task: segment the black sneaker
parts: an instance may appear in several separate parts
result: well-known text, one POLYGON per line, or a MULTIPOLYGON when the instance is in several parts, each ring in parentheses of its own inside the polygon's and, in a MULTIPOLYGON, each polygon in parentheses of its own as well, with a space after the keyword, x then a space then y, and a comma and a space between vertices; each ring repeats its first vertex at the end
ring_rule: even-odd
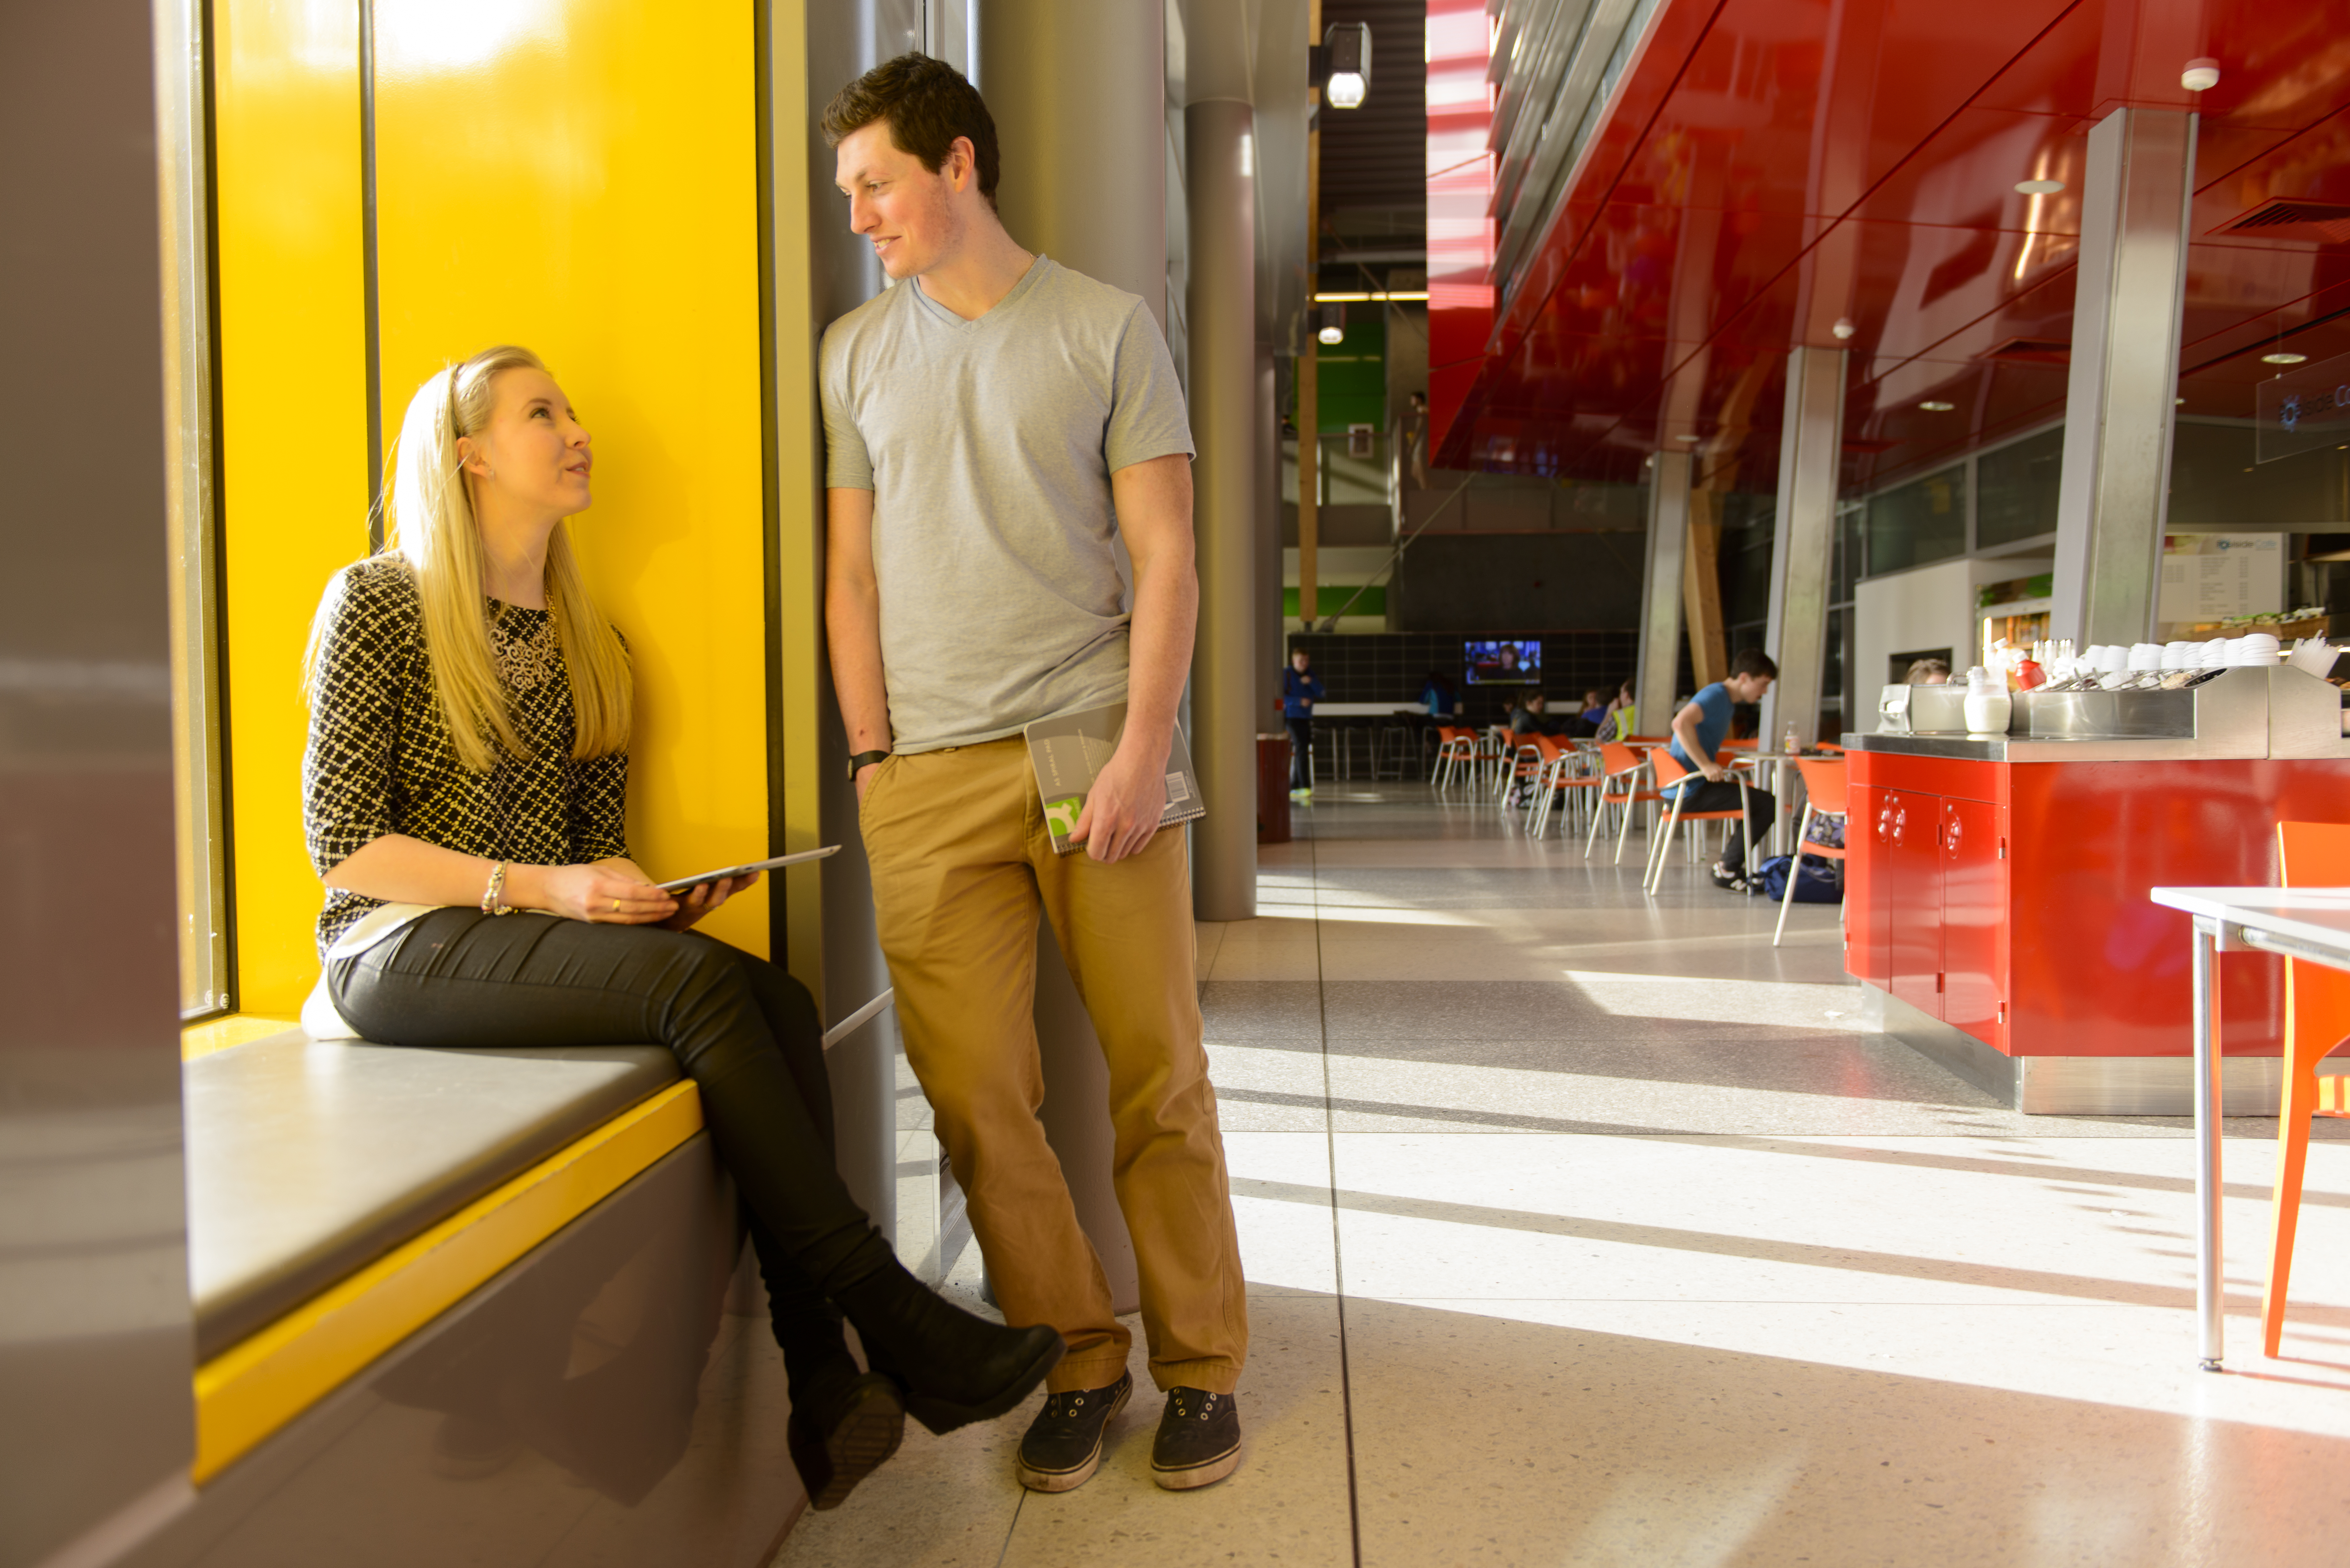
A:
POLYGON ((1107 1387, 1051 1394, 1021 1442, 1018 1458, 1018 1480, 1028 1489, 1046 1492, 1068 1491, 1081 1485, 1099 1469, 1107 1427, 1128 1401, 1134 1386, 1130 1373, 1122 1372, 1118 1381, 1107 1387))
POLYGON ((1717 864, 1709 868, 1714 886, 1722 890, 1738 893, 1744 893, 1750 890, 1746 878, 1740 873, 1730 871, 1717 864))
POLYGON ((1154 1480, 1164 1490, 1187 1490, 1206 1487, 1229 1476, 1240 1463, 1242 1442, 1235 1395, 1211 1393, 1193 1387, 1179 1386, 1170 1390, 1154 1445, 1151 1464, 1154 1480))

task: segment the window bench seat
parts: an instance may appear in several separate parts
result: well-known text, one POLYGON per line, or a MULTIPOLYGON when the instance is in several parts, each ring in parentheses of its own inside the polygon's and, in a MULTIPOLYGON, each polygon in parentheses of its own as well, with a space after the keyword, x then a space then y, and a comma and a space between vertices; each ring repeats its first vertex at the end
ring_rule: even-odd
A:
POLYGON ((184 1064, 191 1274, 197 1327, 197 1481, 203 1481, 701 1130, 700 1100, 664 1047, 618 1045, 553 1050, 395 1048, 354 1042, 317 1043, 294 1030, 197 1057, 184 1064))

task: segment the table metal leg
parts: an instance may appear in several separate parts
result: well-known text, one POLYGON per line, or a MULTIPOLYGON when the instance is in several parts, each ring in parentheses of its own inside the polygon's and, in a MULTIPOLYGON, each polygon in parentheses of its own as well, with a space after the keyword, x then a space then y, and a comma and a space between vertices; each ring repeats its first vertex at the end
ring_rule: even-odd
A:
POLYGON ((2218 1371, 2222 1365, 2224 1328, 2220 1067, 2216 981, 2216 929, 2199 918, 2194 923, 2192 959, 2192 1001, 2194 1027, 2197 1228, 2197 1303, 2199 1331, 2199 1362, 2204 1370, 2218 1371))

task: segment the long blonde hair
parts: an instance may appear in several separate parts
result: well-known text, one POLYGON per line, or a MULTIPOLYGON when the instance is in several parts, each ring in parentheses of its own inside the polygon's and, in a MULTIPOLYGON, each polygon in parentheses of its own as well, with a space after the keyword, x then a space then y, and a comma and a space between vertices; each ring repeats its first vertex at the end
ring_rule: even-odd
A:
MULTIPOLYGON (((495 377, 506 369, 546 367, 531 350, 508 344, 485 349, 427 379, 412 398, 403 419, 387 498, 387 551, 405 558, 417 585, 435 693, 460 761, 472 771, 487 772, 499 757, 527 754, 511 720, 492 650, 485 605, 485 552, 459 455, 459 437, 476 437, 491 420, 495 377)), ((586 759, 621 750, 628 744, 632 719, 632 681, 628 654, 614 628, 593 603, 571 547, 567 523, 558 522, 549 537, 545 566, 545 590, 567 667, 575 715, 574 758, 586 759)))

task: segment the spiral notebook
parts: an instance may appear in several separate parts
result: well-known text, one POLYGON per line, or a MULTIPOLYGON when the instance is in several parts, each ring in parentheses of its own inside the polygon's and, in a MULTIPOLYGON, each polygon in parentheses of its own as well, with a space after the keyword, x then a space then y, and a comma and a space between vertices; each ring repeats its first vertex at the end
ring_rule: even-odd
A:
MULTIPOLYGON (((1076 830, 1087 792, 1116 751, 1127 715, 1127 704, 1122 701, 1031 723, 1024 729, 1048 829, 1057 856, 1082 850, 1085 845, 1070 843, 1068 836, 1076 830)), ((1165 772, 1167 803, 1158 824, 1162 828, 1202 818, 1206 809, 1182 734, 1179 726, 1172 731, 1165 772)))

